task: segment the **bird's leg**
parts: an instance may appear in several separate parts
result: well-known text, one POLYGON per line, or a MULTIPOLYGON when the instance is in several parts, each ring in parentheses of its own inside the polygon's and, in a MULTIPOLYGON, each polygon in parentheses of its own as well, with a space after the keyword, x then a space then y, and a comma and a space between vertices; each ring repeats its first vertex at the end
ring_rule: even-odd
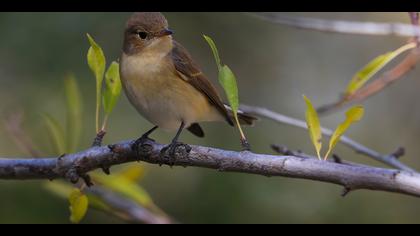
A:
POLYGON ((149 138, 148 136, 155 131, 158 127, 159 126, 154 126, 153 128, 149 130, 145 133, 133 143, 133 149, 137 151, 138 151, 139 144, 140 145, 144 143, 149 140, 151 141, 155 141, 154 140, 149 138))
POLYGON ((167 146, 169 151, 169 155, 172 156, 173 156, 175 152, 176 146, 178 146, 178 144, 182 144, 178 142, 179 137, 181 133, 185 126, 185 123, 183 122, 181 122, 181 124, 175 136, 172 140, 172 142, 168 145, 170 146, 167 146))
POLYGON ((162 155, 165 157, 171 158, 172 162, 169 164, 171 165, 175 164, 175 160, 178 155, 183 155, 187 154, 191 151, 191 147, 178 141, 180 135, 182 131, 185 127, 185 123, 181 121, 181 124, 175 136, 170 144, 162 149, 161 152, 161 157, 162 155), (178 150, 177 151, 178 147, 183 147, 182 150, 178 150))

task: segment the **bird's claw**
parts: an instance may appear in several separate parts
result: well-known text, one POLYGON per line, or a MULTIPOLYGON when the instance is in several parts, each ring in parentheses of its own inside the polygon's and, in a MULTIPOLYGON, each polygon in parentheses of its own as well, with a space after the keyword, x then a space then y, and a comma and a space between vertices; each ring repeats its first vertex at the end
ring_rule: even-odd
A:
POLYGON ((156 141, 146 136, 141 136, 141 137, 134 141, 134 143, 132 145, 132 149, 135 153, 139 155, 142 154, 140 148, 142 146, 148 142, 154 142, 156 141))
POLYGON ((166 146, 161 150, 160 155, 163 158, 167 158, 168 160, 168 165, 173 166, 175 163, 177 159, 187 156, 190 152, 192 148, 188 145, 181 142, 174 142, 167 146, 166 146))

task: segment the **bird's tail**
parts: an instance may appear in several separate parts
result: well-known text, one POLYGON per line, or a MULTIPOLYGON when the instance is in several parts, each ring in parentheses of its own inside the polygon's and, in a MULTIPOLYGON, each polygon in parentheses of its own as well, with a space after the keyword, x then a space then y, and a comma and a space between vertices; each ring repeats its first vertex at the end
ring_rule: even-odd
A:
MULTIPOLYGON (((253 126, 254 124, 258 119, 257 117, 251 115, 244 112, 240 110, 237 111, 238 115, 239 123, 243 125, 248 125, 253 126)), ((225 104, 225 106, 228 112, 230 117, 231 117, 231 120, 235 120, 234 119, 233 113, 231 107, 225 104)))

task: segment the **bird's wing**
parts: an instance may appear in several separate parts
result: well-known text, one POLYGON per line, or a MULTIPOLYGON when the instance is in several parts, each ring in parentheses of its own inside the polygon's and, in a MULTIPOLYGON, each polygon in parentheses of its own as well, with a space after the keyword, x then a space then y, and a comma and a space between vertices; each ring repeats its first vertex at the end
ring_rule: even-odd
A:
POLYGON ((206 96, 211 104, 215 106, 219 112, 223 115, 228 123, 233 126, 233 123, 231 119, 227 110, 221 100, 216 90, 210 82, 201 71, 197 65, 193 61, 187 50, 180 44, 174 40, 173 43, 173 48, 170 54, 172 60, 178 73, 180 73, 180 77, 206 96))

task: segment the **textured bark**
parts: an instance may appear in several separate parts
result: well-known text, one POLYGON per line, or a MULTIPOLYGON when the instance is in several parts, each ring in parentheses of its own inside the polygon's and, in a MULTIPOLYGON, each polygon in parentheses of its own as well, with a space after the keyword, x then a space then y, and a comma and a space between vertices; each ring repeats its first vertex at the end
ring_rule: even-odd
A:
POLYGON ((103 147, 94 147, 78 153, 65 155, 58 158, 16 159, 0 159, 0 179, 45 179, 66 178, 74 182, 86 175, 87 172, 100 168, 104 168, 128 162, 141 161, 160 165, 165 164, 179 166, 192 166, 209 168, 221 171, 238 172, 270 176, 280 176, 313 180, 337 184, 343 186, 348 191, 363 189, 377 190, 400 193, 420 197, 420 175, 414 172, 336 163, 309 158, 293 156, 281 156, 258 154, 246 151, 242 152, 230 151, 206 147, 182 145, 177 148, 174 156, 161 155, 161 150, 164 146, 155 142, 149 141, 138 146, 138 148, 133 148, 131 140, 103 147))

